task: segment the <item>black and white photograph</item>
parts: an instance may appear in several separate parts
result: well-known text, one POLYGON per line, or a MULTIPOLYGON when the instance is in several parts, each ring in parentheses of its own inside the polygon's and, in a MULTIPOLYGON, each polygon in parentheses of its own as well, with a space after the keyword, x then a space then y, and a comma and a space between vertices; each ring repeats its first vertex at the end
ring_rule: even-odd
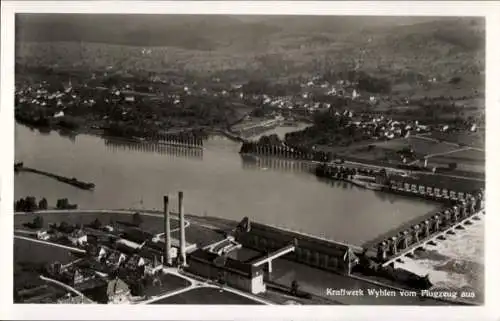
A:
POLYGON ((96 12, 63 13, 15 12, 13 95, 1 109, 11 109, 13 160, 7 164, 12 179, 10 203, 13 233, 12 291, 14 306, 47 304, 170 305, 447 306, 483 306, 485 302, 485 247, 486 195, 495 198, 495 192, 486 191, 486 122, 486 87, 486 18, 482 16, 349 15, 251 14, 100 13, 96 12))

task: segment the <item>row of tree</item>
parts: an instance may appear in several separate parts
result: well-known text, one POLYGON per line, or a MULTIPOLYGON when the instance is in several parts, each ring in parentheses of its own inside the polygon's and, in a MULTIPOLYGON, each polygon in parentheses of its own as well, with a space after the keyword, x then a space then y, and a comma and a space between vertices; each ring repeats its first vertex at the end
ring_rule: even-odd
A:
POLYGON ((37 203, 36 197, 31 196, 27 196, 29 197, 19 199, 19 200, 15 202, 14 207, 15 211, 18 212, 33 212, 37 210, 45 210, 48 208, 48 204, 47 199, 43 198, 37 203))
MULTIPOLYGON (((38 203, 36 197, 30 196, 17 200, 14 204, 14 210, 17 212, 33 212, 39 210, 48 210, 48 202, 46 198, 42 198, 38 203)), ((70 204, 67 198, 58 199, 56 204, 56 208, 61 210, 66 209, 73 209, 77 208, 77 204, 70 204)))

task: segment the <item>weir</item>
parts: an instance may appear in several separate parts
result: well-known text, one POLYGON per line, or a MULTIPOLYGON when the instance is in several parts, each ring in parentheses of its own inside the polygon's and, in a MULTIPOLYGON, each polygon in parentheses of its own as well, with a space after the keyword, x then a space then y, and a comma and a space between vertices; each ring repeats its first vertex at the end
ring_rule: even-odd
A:
POLYGON ((415 224, 404 226, 376 241, 372 241, 365 245, 370 257, 375 258, 384 267, 405 256, 410 256, 414 254, 415 250, 426 244, 445 239, 447 234, 454 233, 454 230, 464 228, 464 224, 470 224, 471 220, 478 219, 484 211, 484 193, 481 187, 485 185, 472 183, 455 186, 453 190, 445 188, 443 182, 435 178, 430 179, 424 175, 424 179, 417 179, 398 176, 394 175, 390 176, 386 174, 385 170, 376 171, 357 168, 347 168, 343 166, 336 166, 323 164, 316 167, 315 175, 334 179, 351 181, 360 174, 365 175, 384 191, 394 193, 425 198, 440 202, 448 206, 445 210, 427 215, 415 224))
POLYGON ((170 155, 174 157, 190 159, 197 159, 202 160, 203 158, 204 148, 191 148, 180 145, 170 144, 166 144, 151 142, 141 142, 112 138, 114 139, 105 139, 105 146, 113 151, 122 150, 129 150, 141 152, 151 153, 155 153, 163 155, 170 155))
POLYGON ((437 213, 419 223, 396 232, 386 238, 375 246, 377 260, 385 266, 404 256, 411 255, 424 244, 432 244, 436 241, 446 239, 446 234, 453 234, 455 230, 464 228, 464 225, 471 224, 472 220, 476 220, 485 214, 484 205, 484 198, 482 191, 462 202, 462 204, 456 204, 452 207, 437 213))
POLYGON ((408 233, 406 234, 402 240, 404 244, 404 248, 400 251, 396 249, 396 254, 389 257, 382 265, 384 267, 389 265, 409 255, 413 255, 415 251, 421 248, 425 245, 431 245, 438 240, 446 239, 446 235, 453 234, 455 230, 463 228, 466 223, 472 220, 476 220, 482 218, 480 217, 484 214, 484 210, 481 210, 465 219, 441 231, 424 238, 420 240, 417 238, 413 244, 409 245, 408 233))
POLYGON ((70 178, 55 174, 47 172, 24 166, 23 163, 17 163, 14 167, 15 172, 20 172, 22 171, 27 172, 31 172, 37 174, 46 176, 55 179, 59 181, 76 187, 81 189, 88 190, 93 190, 96 184, 80 181, 75 178, 70 178))
POLYGON ((307 160, 322 162, 330 162, 334 160, 334 153, 328 152, 318 151, 308 147, 299 147, 289 146, 283 143, 279 145, 271 144, 263 144, 256 142, 243 142, 240 150, 240 154, 244 154, 262 156, 268 156, 284 158, 288 159, 307 160))

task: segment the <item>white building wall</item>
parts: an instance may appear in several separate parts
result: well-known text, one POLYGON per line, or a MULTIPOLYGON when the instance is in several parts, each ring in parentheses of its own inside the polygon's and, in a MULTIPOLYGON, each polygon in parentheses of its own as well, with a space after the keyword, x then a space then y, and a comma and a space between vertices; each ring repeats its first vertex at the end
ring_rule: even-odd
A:
POLYGON ((253 278, 252 277, 251 284, 251 289, 250 289, 252 294, 257 294, 262 293, 266 291, 266 287, 264 283, 263 276, 263 274, 261 274, 257 276, 253 278))

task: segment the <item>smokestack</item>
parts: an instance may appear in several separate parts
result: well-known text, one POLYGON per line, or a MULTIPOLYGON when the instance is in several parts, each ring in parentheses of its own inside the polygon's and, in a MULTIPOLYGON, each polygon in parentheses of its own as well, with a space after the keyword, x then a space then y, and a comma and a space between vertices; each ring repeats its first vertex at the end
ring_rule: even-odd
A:
POLYGON ((169 198, 168 196, 164 196, 163 200, 164 204, 164 231, 165 245, 164 254, 165 260, 164 262, 168 265, 172 265, 172 259, 170 254, 171 248, 171 233, 170 222, 168 206, 169 204, 169 198))
POLYGON ((179 216, 180 240, 180 254, 181 264, 184 265, 186 264, 186 258, 185 247, 186 249, 185 240, 185 228, 184 217, 183 196, 183 192, 179 190, 178 195, 179 216))

